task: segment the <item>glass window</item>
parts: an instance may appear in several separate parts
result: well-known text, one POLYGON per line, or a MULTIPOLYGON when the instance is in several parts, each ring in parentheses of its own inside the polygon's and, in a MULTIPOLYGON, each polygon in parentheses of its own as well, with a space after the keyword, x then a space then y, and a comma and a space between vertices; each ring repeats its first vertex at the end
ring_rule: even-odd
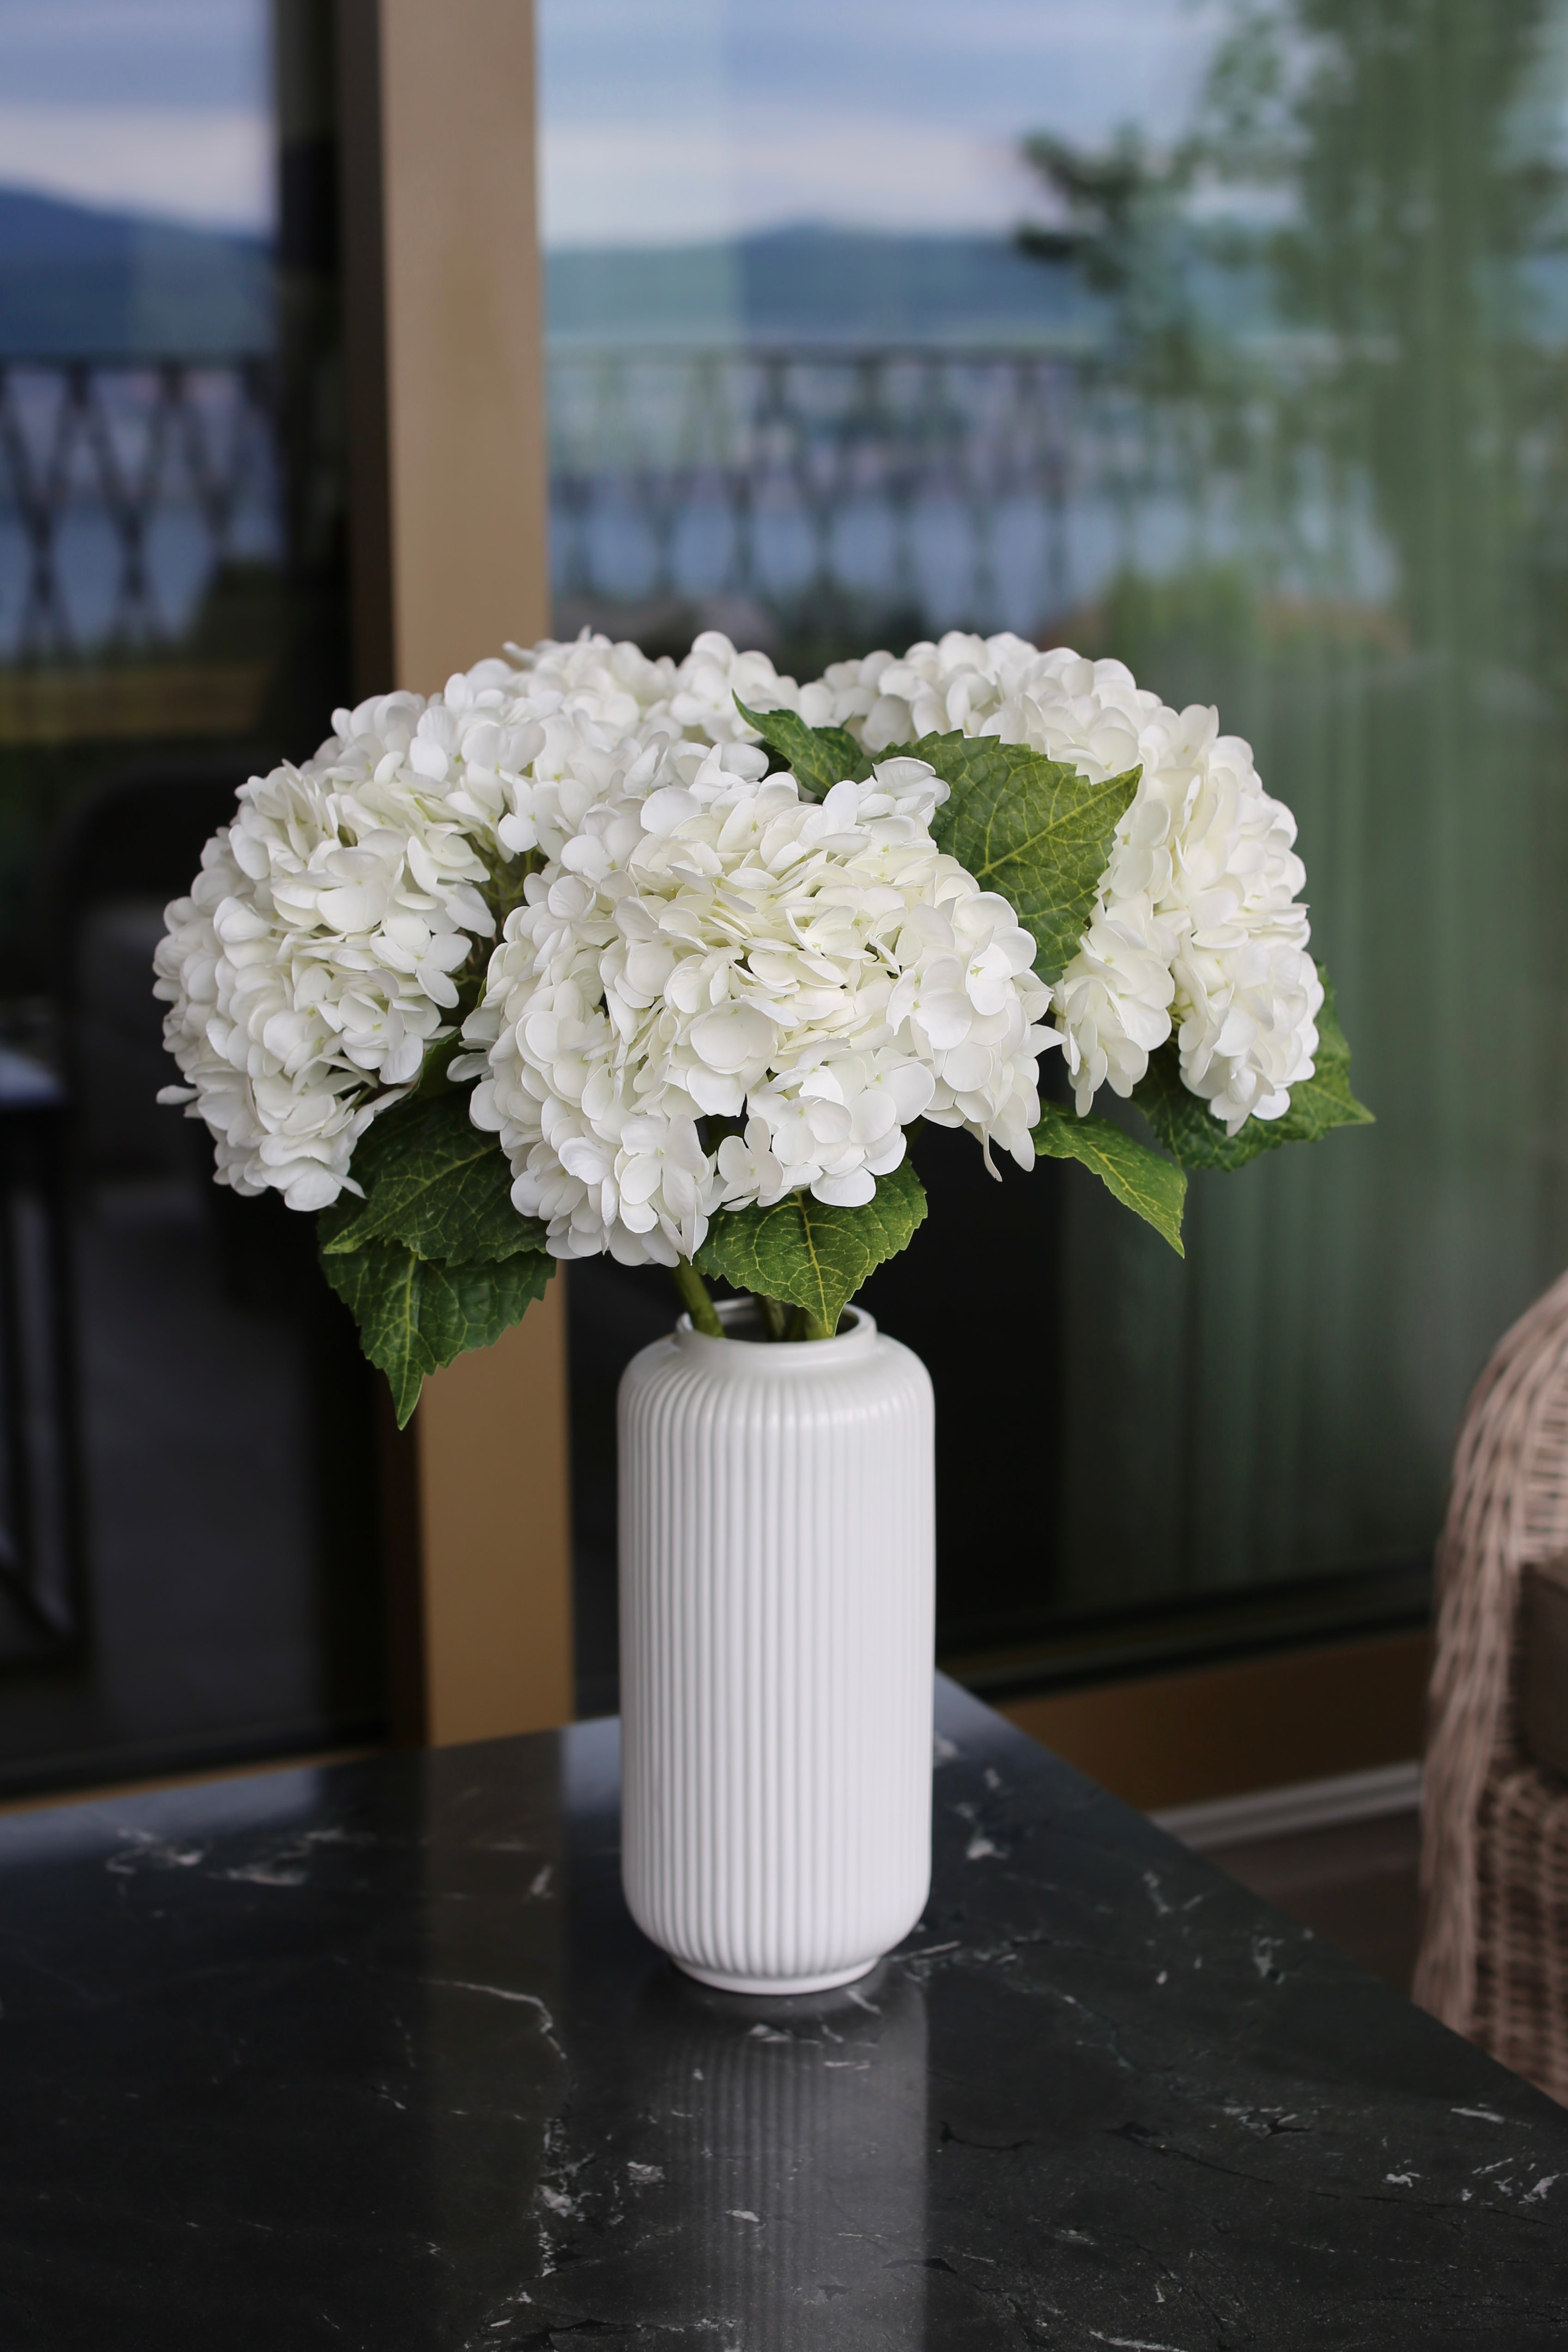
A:
MULTIPOLYGON (((1462 1400, 1505 1324, 1562 1268, 1565 1238, 1563 670, 1567 9, 1536 0, 986 0, 959 13, 922 0, 779 0, 764 11, 713 1, 545 0, 541 11, 556 597, 561 632, 591 623, 672 651, 706 625, 764 645, 800 677, 838 656, 962 627, 1120 656, 1171 704, 1214 703, 1299 818, 1315 927, 1378 1126, 1193 1182, 1185 1265, 1071 1169, 986 1180, 970 1148, 936 1135, 916 1150, 935 1213, 906 1257, 873 1280, 867 1303, 928 1357, 939 1390, 943 1641, 951 1654, 1143 1629, 1156 1645, 1218 1612, 1351 1627, 1419 1612, 1462 1400)), ((583 1589, 601 1591, 612 1535, 605 1488, 607 1372, 667 1311, 640 1277, 572 1269, 583 1589)), ((586 1625, 590 1673, 609 1674, 611 1652, 586 1625)))
POLYGON ((207 1132, 153 1099, 169 1079, 151 971, 165 902, 188 887, 204 844, 247 773, 312 747, 347 682, 329 13, 291 0, 0 0, 0 1789, 363 1737, 380 1718, 371 1391, 349 1326, 315 1272, 308 1223, 214 1186, 207 1132))

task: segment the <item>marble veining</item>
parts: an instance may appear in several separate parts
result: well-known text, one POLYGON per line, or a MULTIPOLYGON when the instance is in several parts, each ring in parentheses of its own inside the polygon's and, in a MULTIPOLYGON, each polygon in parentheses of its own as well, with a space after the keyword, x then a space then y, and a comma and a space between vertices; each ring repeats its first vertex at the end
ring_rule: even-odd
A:
POLYGON ((633 2352, 1196 2352, 1568 2347, 1568 2116, 947 1685, 938 1693, 933 1895, 915 1933, 874 1975, 836 1994, 768 2003, 707 1991, 682 1978, 635 1930, 619 1893, 616 1727, 228 1783, 0 1822, 0 2341, 8 2352, 299 2352, 316 2347, 469 2352, 616 2343, 633 2352))

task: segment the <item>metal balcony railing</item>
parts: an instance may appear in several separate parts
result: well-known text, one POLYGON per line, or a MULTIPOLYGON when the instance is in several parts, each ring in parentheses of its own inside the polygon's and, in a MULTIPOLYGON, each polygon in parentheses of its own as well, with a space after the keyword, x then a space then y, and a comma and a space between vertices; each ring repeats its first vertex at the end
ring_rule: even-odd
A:
MULTIPOLYGON (((1218 400, 1140 387, 1104 352, 1042 347, 800 344, 716 348, 562 343, 549 356, 552 564, 560 618, 679 628, 683 608, 735 604, 737 623, 799 635, 802 614, 853 638, 868 625, 1008 626, 1030 633, 1092 602, 1116 577, 1170 578, 1244 553, 1253 574, 1285 593, 1363 593, 1378 571, 1364 499, 1306 440, 1291 449, 1287 409, 1274 397, 1218 400)), ((0 362, 0 663, 15 666, 174 650, 186 637, 225 562, 283 563, 288 541, 289 456, 280 426, 279 369, 266 359, 0 362)))
POLYGON ((175 645, 185 635, 215 570, 226 558, 276 559, 280 551, 280 483, 271 370, 261 359, 110 361, 38 359, 0 362, 0 658, 12 663, 57 662, 85 654, 146 652, 175 645))
POLYGON ((564 603, 741 597, 766 608, 827 594, 841 602, 979 620, 1065 604, 1072 555, 1068 508, 1074 442, 1083 404, 1082 367, 1071 355, 1028 350, 825 345, 710 350, 565 348, 552 355, 550 379, 553 553, 557 593, 564 603))
MULTIPOLYGON (((1267 472, 1266 451, 1221 445, 1220 429, 1196 401, 1154 401, 1115 378, 1100 355, 1059 348, 801 345, 719 349, 562 344, 549 357, 553 572, 563 616, 628 615, 662 604, 737 601, 765 617, 807 609, 902 616, 912 625, 1012 625, 1027 631, 1091 597, 1121 569, 1166 574, 1236 541, 1249 473, 1267 472)), ((262 359, 0 362, 0 660, 16 666, 173 649, 187 636, 218 567, 234 559, 281 563, 287 534, 277 369, 262 359)))

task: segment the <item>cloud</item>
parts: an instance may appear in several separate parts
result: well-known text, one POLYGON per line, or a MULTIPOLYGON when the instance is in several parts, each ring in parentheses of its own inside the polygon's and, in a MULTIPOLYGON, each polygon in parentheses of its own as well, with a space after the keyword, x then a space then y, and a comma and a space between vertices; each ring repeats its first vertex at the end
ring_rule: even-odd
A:
POLYGON ((0 90, 10 104, 196 106, 235 106, 264 103, 268 82, 268 18, 265 0, 0 0, 0 90))
POLYGON ((274 214, 273 131, 267 113, 250 109, 94 105, 17 105, 0 102, 0 182, 112 209, 150 214, 204 226, 267 232, 274 214))
POLYGON ((806 123, 796 110, 748 106, 716 132, 711 116, 629 124, 545 123, 541 142, 542 234, 547 246, 655 245, 718 238, 800 221, 890 230, 1006 231, 1039 197, 1008 140, 903 121, 817 112, 806 123))
POLYGON ((643 120, 650 110, 699 111, 706 90, 721 104, 727 91, 740 104, 757 91, 793 102, 808 119, 827 99, 847 112, 850 96, 862 94, 873 113, 979 133, 1010 133, 1044 121, 1081 138, 1094 138, 1130 118, 1158 123, 1172 107, 1187 103, 1223 26, 1220 0, 967 0, 960 10, 941 0, 775 0, 766 8, 727 7, 698 0, 542 0, 538 13, 547 121, 580 122, 643 120))
POLYGON ((1218 0, 969 0, 958 10, 943 0, 777 0, 765 10, 694 0, 539 0, 542 81, 542 191, 545 241, 554 247, 716 238, 801 219, 887 229, 1003 230, 1041 200, 1015 159, 1021 134, 1046 128, 1092 146, 1134 119, 1159 142, 1181 127, 1207 68, 1224 12, 1218 0))

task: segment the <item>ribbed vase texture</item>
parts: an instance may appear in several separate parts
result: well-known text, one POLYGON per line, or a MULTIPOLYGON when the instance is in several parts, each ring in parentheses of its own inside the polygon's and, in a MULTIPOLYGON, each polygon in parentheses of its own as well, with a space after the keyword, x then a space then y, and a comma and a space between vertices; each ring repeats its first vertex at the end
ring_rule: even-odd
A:
POLYGON ((624 1889, 638 1925, 695 1977, 726 1989, 784 1994, 851 1981, 901 1939, 920 1917, 929 1884, 934 1621, 934 1406, 925 1368, 861 1310, 850 1310, 848 1330, 829 1341, 794 1343, 709 1339, 684 1325, 633 1360, 620 1385, 619 1441, 624 1889))

